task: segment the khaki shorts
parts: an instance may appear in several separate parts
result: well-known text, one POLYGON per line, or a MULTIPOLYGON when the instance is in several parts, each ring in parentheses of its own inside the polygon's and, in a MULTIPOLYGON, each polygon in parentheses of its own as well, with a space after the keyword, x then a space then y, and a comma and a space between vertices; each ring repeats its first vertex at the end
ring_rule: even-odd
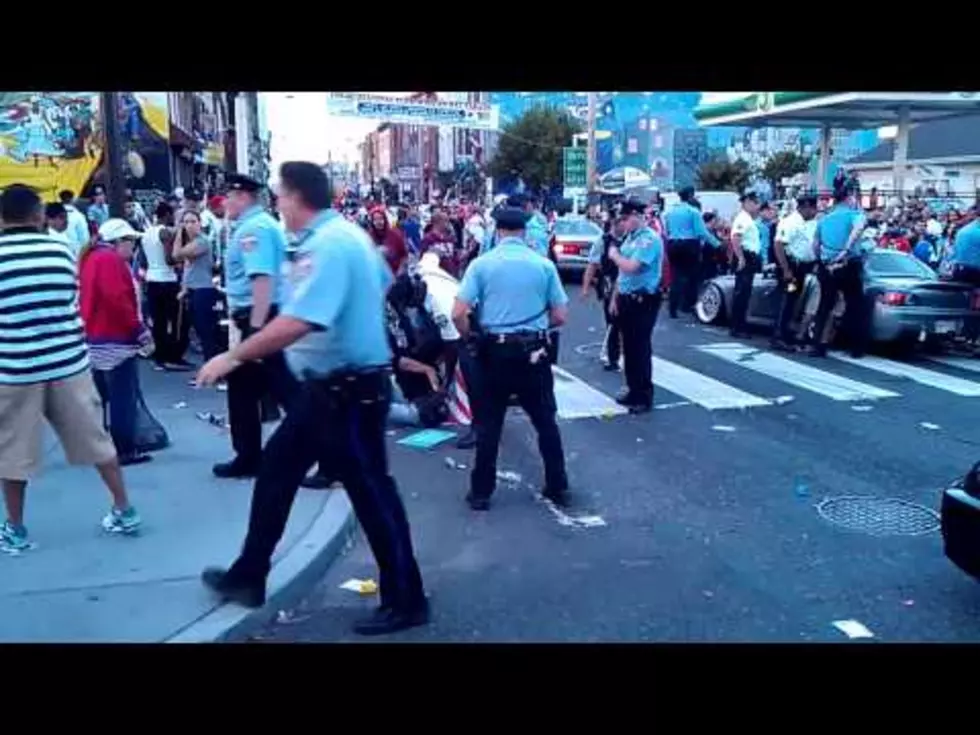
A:
POLYGON ((117 456, 112 439, 104 427, 102 404, 89 369, 63 380, 25 385, 0 385, 0 478, 12 480, 28 480, 39 468, 43 452, 44 420, 48 422, 57 434, 69 462, 78 465, 97 465, 113 460, 117 456))

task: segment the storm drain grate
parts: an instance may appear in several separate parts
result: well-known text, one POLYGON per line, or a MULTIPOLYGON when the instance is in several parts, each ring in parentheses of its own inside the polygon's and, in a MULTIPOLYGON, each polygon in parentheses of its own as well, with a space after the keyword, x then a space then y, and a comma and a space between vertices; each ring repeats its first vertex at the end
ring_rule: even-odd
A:
POLYGON ((817 511, 822 518, 828 522, 851 531, 866 533, 875 536, 915 536, 929 534, 940 529, 940 519, 938 513, 924 506, 898 499, 850 496, 846 497, 827 498, 817 505, 817 511))

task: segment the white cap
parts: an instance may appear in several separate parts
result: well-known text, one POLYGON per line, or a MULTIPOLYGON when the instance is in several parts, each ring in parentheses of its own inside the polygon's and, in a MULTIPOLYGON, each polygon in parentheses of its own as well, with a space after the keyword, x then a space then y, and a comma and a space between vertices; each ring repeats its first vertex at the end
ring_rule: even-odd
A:
POLYGON ((942 235, 943 229, 942 225, 937 221, 931 218, 927 223, 926 227, 926 231, 928 235, 935 237, 939 237, 942 235))
POLYGON ((128 238, 137 239, 141 237, 141 234, 135 230, 124 220, 120 218, 112 218, 105 221, 99 228, 98 234, 100 239, 106 242, 114 242, 121 239, 128 238))

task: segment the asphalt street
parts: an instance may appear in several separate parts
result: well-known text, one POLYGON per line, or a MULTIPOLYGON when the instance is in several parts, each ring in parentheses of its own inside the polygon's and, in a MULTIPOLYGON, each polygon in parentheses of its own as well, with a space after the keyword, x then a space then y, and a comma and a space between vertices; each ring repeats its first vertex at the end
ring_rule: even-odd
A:
MULTIPOLYGON (((435 642, 642 641, 837 642, 894 641, 980 641, 980 587, 944 559, 936 515, 941 490, 980 457, 980 374, 975 361, 954 366, 923 358, 853 364, 841 359, 775 355, 761 335, 734 345, 726 332, 668 318, 663 310, 654 335, 656 411, 640 417, 613 415, 601 407, 594 416, 560 421, 571 478, 578 500, 564 515, 534 496, 542 476, 533 430, 515 409, 506 428, 499 469, 521 476, 500 482, 490 513, 473 513, 463 503, 469 472, 448 465, 447 456, 468 467, 473 457, 446 444, 423 452, 391 443, 391 463, 407 506, 433 610, 432 625, 380 640, 435 642)), ((346 580, 376 576, 368 548, 361 539, 296 609, 286 611, 255 639, 274 641, 353 641, 350 623, 376 602, 340 587, 346 580)), ((574 389, 616 396, 622 375, 603 371, 597 357, 603 326, 597 303, 579 301, 571 287, 574 302, 559 361, 574 389)))

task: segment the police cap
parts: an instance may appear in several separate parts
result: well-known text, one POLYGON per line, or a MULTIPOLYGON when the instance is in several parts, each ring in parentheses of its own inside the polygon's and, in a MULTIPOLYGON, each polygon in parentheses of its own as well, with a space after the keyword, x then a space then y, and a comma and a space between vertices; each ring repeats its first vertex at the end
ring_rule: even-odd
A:
POLYGON ((642 214, 646 209, 647 205, 643 202, 637 199, 628 199, 620 203, 619 212, 622 216, 627 216, 633 214, 642 214))
POLYGON ((523 208, 528 200, 523 194, 516 194, 508 197, 503 204, 504 207, 517 208, 523 208))
POLYGON ((739 200, 743 202, 747 200, 755 202, 759 202, 759 196, 757 192, 753 189, 746 189, 741 196, 739 200))
POLYGON ((262 185, 254 179, 246 175, 240 174, 228 174, 225 179, 227 191, 242 191, 253 194, 257 193, 262 189, 262 185))
POLYGON ((523 209, 512 206, 504 206, 499 208, 493 213, 493 217, 499 229, 504 230, 521 230, 525 228, 528 217, 526 213, 523 209))

